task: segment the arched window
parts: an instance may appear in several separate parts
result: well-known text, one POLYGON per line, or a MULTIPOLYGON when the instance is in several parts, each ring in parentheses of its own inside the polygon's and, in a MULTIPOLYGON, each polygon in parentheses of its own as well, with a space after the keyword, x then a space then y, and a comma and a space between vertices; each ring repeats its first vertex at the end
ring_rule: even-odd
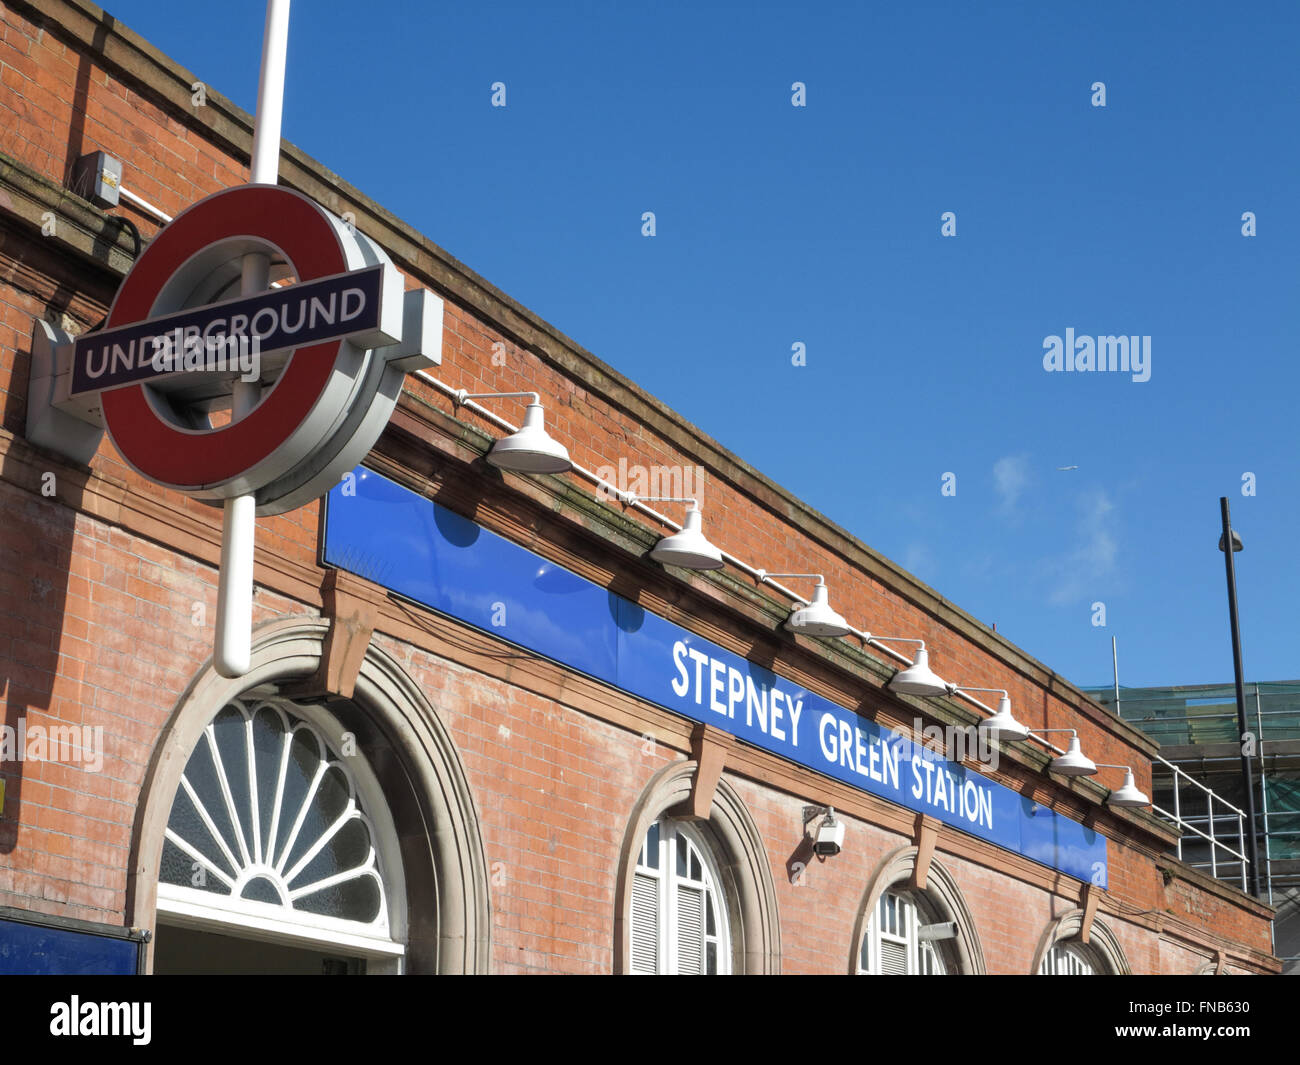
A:
POLYGON ((983 953, 971 913, 953 877, 940 861, 933 857, 918 870, 918 846, 904 846, 884 856, 862 897, 853 939, 846 944, 847 972, 856 974, 945 975, 982 974, 985 970, 983 953))
POLYGON ((324 710, 276 699, 233 699, 208 723, 188 759, 168 817, 160 863, 157 906, 160 922, 159 951, 168 948, 171 965, 210 951, 234 967, 279 953, 284 972, 320 966, 325 973, 400 968, 405 901, 396 834, 376 779, 350 740, 324 710), (239 946, 249 940, 258 940, 259 948, 239 946))
POLYGON ((717 780, 706 820, 674 815, 685 807, 691 810, 698 765, 693 759, 669 763, 654 774, 632 808, 620 847, 615 897, 613 970, 618 973, 715 973, 774 974, 780 971, 780 927, 770 863, 763 838, 739 794, 723 775, 717 780))
POLYGON ((1103 970, 1102 964, 1097 958, 1094 952, 1080 942, 1059 942, 1053 945, 1040 964, 1039 973, 1043 975, 1096 975, 1103 970))
MULTIPOLYGON (((351 695, 323 694, 309 700, 286 695, 318 670, 332 624, 327 618, 289 617, 269 621, 252 633, 250 670, 241 678, 221 678, 210 662, 192 679, 157 742, 140 793, 131 846, 127 916, 131 926, 157 930, 146 950, 146 968, 155 973, 194 972, 489 972, 492 958, 489 872, 473 796, 459 753, 435 703, 376 635, 364 652, 351 695), (333 854, 335 884, 321 885, 314 869, 302 867, 288 884, 288 906, 273 877, 251 887, 252 874, 234 891, 247 867, 238 841, 217 828, 236 863, 229 861, 196 809, 182 813, 194 804, 181 781, 183 773, 204 804, 220 812, 234 833, 221 778, 236 809, 257 802, 258 818, 243 814, 244 842, 256 862, 258 841, 277 869, 283 850, 273 846, 264 812, 273 810, 286 734, 293 734, 276 840, 298 820, 288 779, 313 781, 325 763, 317 789, 324 798, 348 793, 338 811, 352 804, 356 811, 316 853, 333 854), (199 757, 210 759, 214 742, 224 767, 210 804, 199 757), (181 838, 233 882, 215 891, 211 869, 175 841, 181 838), (368 832, 373 866, 360 853, 362 839, 353 820, 368 832), (275 764, 274 782, 268 781, 267 766, 275 764), (265 705, 284 716, 259 713, 265 705)), ((320 806, 304 815, 298 839, 313 835, 312 818, 324 818, 320 806)), ((302 857, 292 853, 278 876, 283 879, 302 857)))
POLYGON ((631 916, 631 971, 635 974, 726 974, 730 972, 731 943, 727 905, 719 886, 720 880, 706 843, 683 823, 662 819, 649 825, 635 867, 631 916))
POLYGON ((1096 916, 1087 927, 1087 942, 1082 938, 1085 926, 1083 909, 1072 909, 1050 923, 1041 937, 1035 957, 1035 966, 1029 970, 1042 975, 1127 975, 1131 971, 1120 943, 1106 923, 1096 916))
POLYGON ((942 975, 948 972, 940 937, 949 939, 954 933, 950 924, 928 920, 924 902, 919 905, 916 894, 887 891, 881 894, 862 938, 859 952, 858 973, 873 975, 942 975))

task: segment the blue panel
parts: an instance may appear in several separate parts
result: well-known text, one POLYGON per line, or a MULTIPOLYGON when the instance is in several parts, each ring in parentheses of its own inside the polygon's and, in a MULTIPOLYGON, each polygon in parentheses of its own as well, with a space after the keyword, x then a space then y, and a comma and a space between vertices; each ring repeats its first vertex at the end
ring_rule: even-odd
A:
POLYGON ((1108 887, 1106 839, 1097 832, 1033 802, 1021 796, 1019 800, 1021 810, 1022 852, 1025 856, 1058 869, 1086 882, 1092 882, 1103 888, 1108 887))
POLYGON ((712 724, 746 742, 1078 878, 1105 886, 1107 846, 1104 837, 955 762, 950 762, 907 737, 883 728, 614 594, 361 467, 354 485, 336 487, 328 496, 324 561, 359 574, 429 607, 567 665, 688 718, 712 724))
POLYGON ((354 485, 337 485, 329 494, 324 558, 327 563, 354 572, 415 601, 598 678, 613 682, 615 675, 614 598, 606 590, 532 553, 371 471, 358 468, 354 485))
POLYGON ((131 940, 24 923, 0 918, 0 975, 132 975, 137 972, 138 944, 131 940))

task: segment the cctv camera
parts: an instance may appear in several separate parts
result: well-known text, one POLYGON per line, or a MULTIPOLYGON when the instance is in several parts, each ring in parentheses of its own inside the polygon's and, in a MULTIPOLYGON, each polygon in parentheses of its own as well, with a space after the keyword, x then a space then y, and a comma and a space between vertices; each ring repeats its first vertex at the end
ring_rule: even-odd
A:
POLYGON ((841 851, 845 835, 845 826, 843 822, 838 822, 828 815, 818 830, 813 849, 816 855, 823 858, 836 855, 841 851))

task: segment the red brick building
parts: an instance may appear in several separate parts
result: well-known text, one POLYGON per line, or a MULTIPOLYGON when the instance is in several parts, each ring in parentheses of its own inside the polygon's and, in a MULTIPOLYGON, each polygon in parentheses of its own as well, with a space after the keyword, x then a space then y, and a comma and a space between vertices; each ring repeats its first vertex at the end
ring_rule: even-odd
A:
MULTIPOLYGON (((1105 846, 1105 876, 1085 878, 738 737, 728 718, 691 718, 558 654, 538 652, 507 625, 475 624, 403 592, 385 560, 323 565, 322 502, 258 520, 252 669, 241 679, 221 678, 211 664, 222 512, 140 478, 104 438, 88 465, 29 440, 33 322, 78 335, 100 324, 139 249, 159 230, 159 218, 126 202, 104 211, 74 192, 73 165, 94 150, 123 160, 122 186, 168 215, 247 179, 252 119, 211 88, 196 107, 193 76, 93 5, 77 0, 8 1, 0 11, 0 661, 6 687, 0 722, 12 732, 0 822, 0 938, 47 920, 149 930, 146 969, 623 973, 632 969, 807 973, 871 971, 1273 973, 1269 907, 1169 856, 1174 830, 1149 810, 1108 804, 1123 775, 1061 776, 1044 744, 1004 742, 995 769, 968 758, 968 770, 1105 846), (847 828, 842 852, 818 862, 805 835, 805 806, 830 807, 847 828)), ((868 629, 924 639, 932 668, 967 687, 1007 690, 1016 717, 1034 730, 1071 728, 1094 761, 1128 766, 1148 794, 1154 742, 777 485, 287 142, 279 178, 382 245, 408 282, 445 301, 439 386, 412 374, 366 468, 443 514, 448 543, 461 535, 534 553, 557 582, 598 588, 802 692, 889 733, 917 737, 917 724, 966 729, 989 716, 967 698, 902 695, 888 687, 901 662, 873 643, 793 634, 784 626, 795 603, 751 569, 823 573, 839 613, 868 629), (539 394, 549 432, 580 466, 615 479, 644 474, 701 499, 710 535, 736 564, 704 572, 660 565, 646 557, 669 528, 573 474, 504 474, 483 460, 504 430, 449 394, 455 390, 539 394)), ((810 714, 804 747, 844 766, 835 728, 818 736, 810 714)), ((516 424, 522 403, 489 406, 516 424)))

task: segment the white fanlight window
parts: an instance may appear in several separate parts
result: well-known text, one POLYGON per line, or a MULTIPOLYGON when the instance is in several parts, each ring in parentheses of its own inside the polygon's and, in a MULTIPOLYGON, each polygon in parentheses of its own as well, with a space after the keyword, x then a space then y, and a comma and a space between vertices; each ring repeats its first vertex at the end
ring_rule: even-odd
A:
POLYGON ((330 716, 319 709, 279 700, 237 700, 226 705, 208 725, 186 763, 165 833, 158 888, 158 912, 171 923, 265 941, 328 947, 357 957, 400 959, 405 906, 396 834, 379 786, 368 766, 330 716))
POLYGON ((1059 943, 1052 946, 1051 950, 1045 955, 1040 965, 1039 973, 1043 975, 1098 975, 1098 967, 1088 952, 1081 945, 1059 943))
POLYGON ((863 938, 859 954, 858 973, 876 975, 941 975, 946 973, 944 962, 933 942, 921 938, 921 930, 927 923, 910 896, 886 891, 880 897, 863 938))
POLYGON ((636 974, 728 974, 731 969, 731 950, 727 911, 707 845, 683 824, 669 820, 660 820, 650 826, 640 851, 634 875, 631 921, 632 972, 636 974))

